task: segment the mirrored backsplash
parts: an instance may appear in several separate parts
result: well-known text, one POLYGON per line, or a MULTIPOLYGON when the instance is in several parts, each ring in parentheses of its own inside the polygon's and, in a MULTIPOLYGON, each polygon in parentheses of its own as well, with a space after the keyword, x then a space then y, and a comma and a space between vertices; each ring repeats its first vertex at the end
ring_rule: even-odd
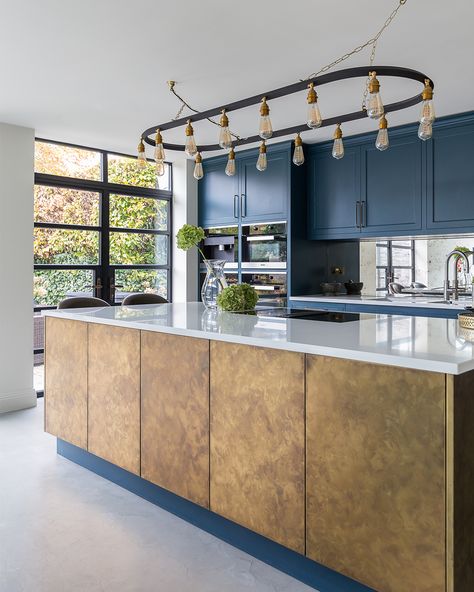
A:
MULTIPOLYGON (((360 281, 364 282, 363 294, 382 296, 388 293, 395 293, 399 290, 410 288, 415 292, 419 290, 442 293, 445 276, 446 257, 455 248, 474 251, 474 235, 464 236, 444 238, 427 238, 399 240, 384 240, 364 241, 360 242, 360 281)), ((463 292, 470 293, 472 276, 466 269, 465 263, 459 260, 456 265, 459 285, 463 292)), ((450 279, 454 277, 454 262, 450 270, 450 279)), ((473 258, 471 254, 468 261, 473 262, 473 258)), ((474 272, 474 268, 469 271, 474 272)))

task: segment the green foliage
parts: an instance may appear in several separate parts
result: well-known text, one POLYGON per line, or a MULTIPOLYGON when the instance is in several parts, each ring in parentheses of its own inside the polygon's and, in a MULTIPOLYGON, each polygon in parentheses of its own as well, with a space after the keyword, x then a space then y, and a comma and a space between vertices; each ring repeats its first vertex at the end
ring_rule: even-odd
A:
POLYGON ((258 302, 258 295, 254 287, 245 283, 228 286, 217 296, 217 301, 218 307, 222 310, 231 312, 233 311, 237 312, 240 311, 253 310, 258 302))
POLYGON ((205 234, 204 230, 200 227, 195 226, 187 224, 184 224, 179 230, 176 236, 177 240, 177 244, 178 248, 184 250, 188 250, 194 246, 198 246, 201 241, 205 238, 205 234))

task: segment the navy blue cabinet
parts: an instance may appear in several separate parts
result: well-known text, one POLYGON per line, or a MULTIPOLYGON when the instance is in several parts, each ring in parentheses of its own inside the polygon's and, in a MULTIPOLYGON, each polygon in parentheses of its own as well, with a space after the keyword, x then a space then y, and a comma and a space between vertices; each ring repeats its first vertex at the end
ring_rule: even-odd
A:
POLYGON ((332 149, 329 144, 322 147, 312 147, 308 149, 307 161, 308 171, 309 237, 313 239, 351 236, 360 234, 359 225, 361 192, 360 173, 360 157, 361 151, 359 146, 346 148, 344 158, 339 160, 333 158, 331 153, 332 149))
POLYGON ((228 156, 221 156, 203 161, 204 177, 199 183, 198 191, 199 199, 199 225, 206 227, 235 224, 287 220, 290 200, 291 160, 291 147, 290 143, 267 147, 267 169, 261 172, 256 169, 258 149, 250 150, 236 153, 236 161, 237 171, 235 177, 229 177, 224 173, 228 156))
POLYGON ((422 210, 424 190, 422 173, 423 165, 423 143, 417 136, 417 130, 414 128, 399 135, 393 132, 388 150, 381 152, 376 148, 373 139, 362 146, 362 189, 361 236, 373 235, 378 236, 395 235, 405 233, 415 233, 422 229, 422 210))
POLYGON ((474 119, 472 115, 450 120, 440 121, 435 127, 432 141, 427 142, 427 228, 437 232, 445 231, 449 232, 474 230, 474 119))

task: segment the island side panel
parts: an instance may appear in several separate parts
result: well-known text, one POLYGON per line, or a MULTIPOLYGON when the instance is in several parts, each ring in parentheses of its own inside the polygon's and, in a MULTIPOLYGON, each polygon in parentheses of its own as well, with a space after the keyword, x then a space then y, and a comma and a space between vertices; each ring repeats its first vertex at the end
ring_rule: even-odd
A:
POLYGON ((143 331, 141 335, 141 382, 142 386, 141 415, 141 473, 142 477, 168 490, 207 508, 209 507, 209 340, 143 331))
POLYGON ((211 510, 300 553, 305 551, 304 522, 304 355, 271 349, 211 341, 211 477, 210 504, 211 510))
POLYGON ((45 321, 45 431, 84 449, 87 449, 87 325, 83 322, 47 317, 45 321))
POLYGON ((138 330, 91 323, 89 327, 88 352, 88 393, 89 397, 88 430, 88 451, 135 474, 140 474, 140 334, 138 330))
POLYGON ((448 461, 448 469, 450 478, 448 484, 448 498, 449 510, 448 514, 449 542, 449 564, 450 568, 448 592, 472 592, 474 588, 474 493, 473 489, 474 479, 474 370, 458 376, 448 376, 447 389, 449 430, 448 461))
POLYGON ((445 486, 445 375, 414 370, 308 355, 307 364, 307 556, 382 592, 445 592, 446 573, 445 486))

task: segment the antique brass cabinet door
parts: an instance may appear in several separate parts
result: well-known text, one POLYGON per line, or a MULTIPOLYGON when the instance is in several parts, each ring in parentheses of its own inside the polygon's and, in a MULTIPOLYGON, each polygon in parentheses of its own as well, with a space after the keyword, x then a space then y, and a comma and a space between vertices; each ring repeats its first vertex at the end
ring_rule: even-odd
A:
POLYGON ((303 554, 305 549, 304 532, 304 354, 212 341, 211 346, 211 481, 210 502, 211 510, 303 554))
POLYGON ((383 592, 445 592, 445 375, 426 372, 317 356, 307 356, 307 556, 383 592))

